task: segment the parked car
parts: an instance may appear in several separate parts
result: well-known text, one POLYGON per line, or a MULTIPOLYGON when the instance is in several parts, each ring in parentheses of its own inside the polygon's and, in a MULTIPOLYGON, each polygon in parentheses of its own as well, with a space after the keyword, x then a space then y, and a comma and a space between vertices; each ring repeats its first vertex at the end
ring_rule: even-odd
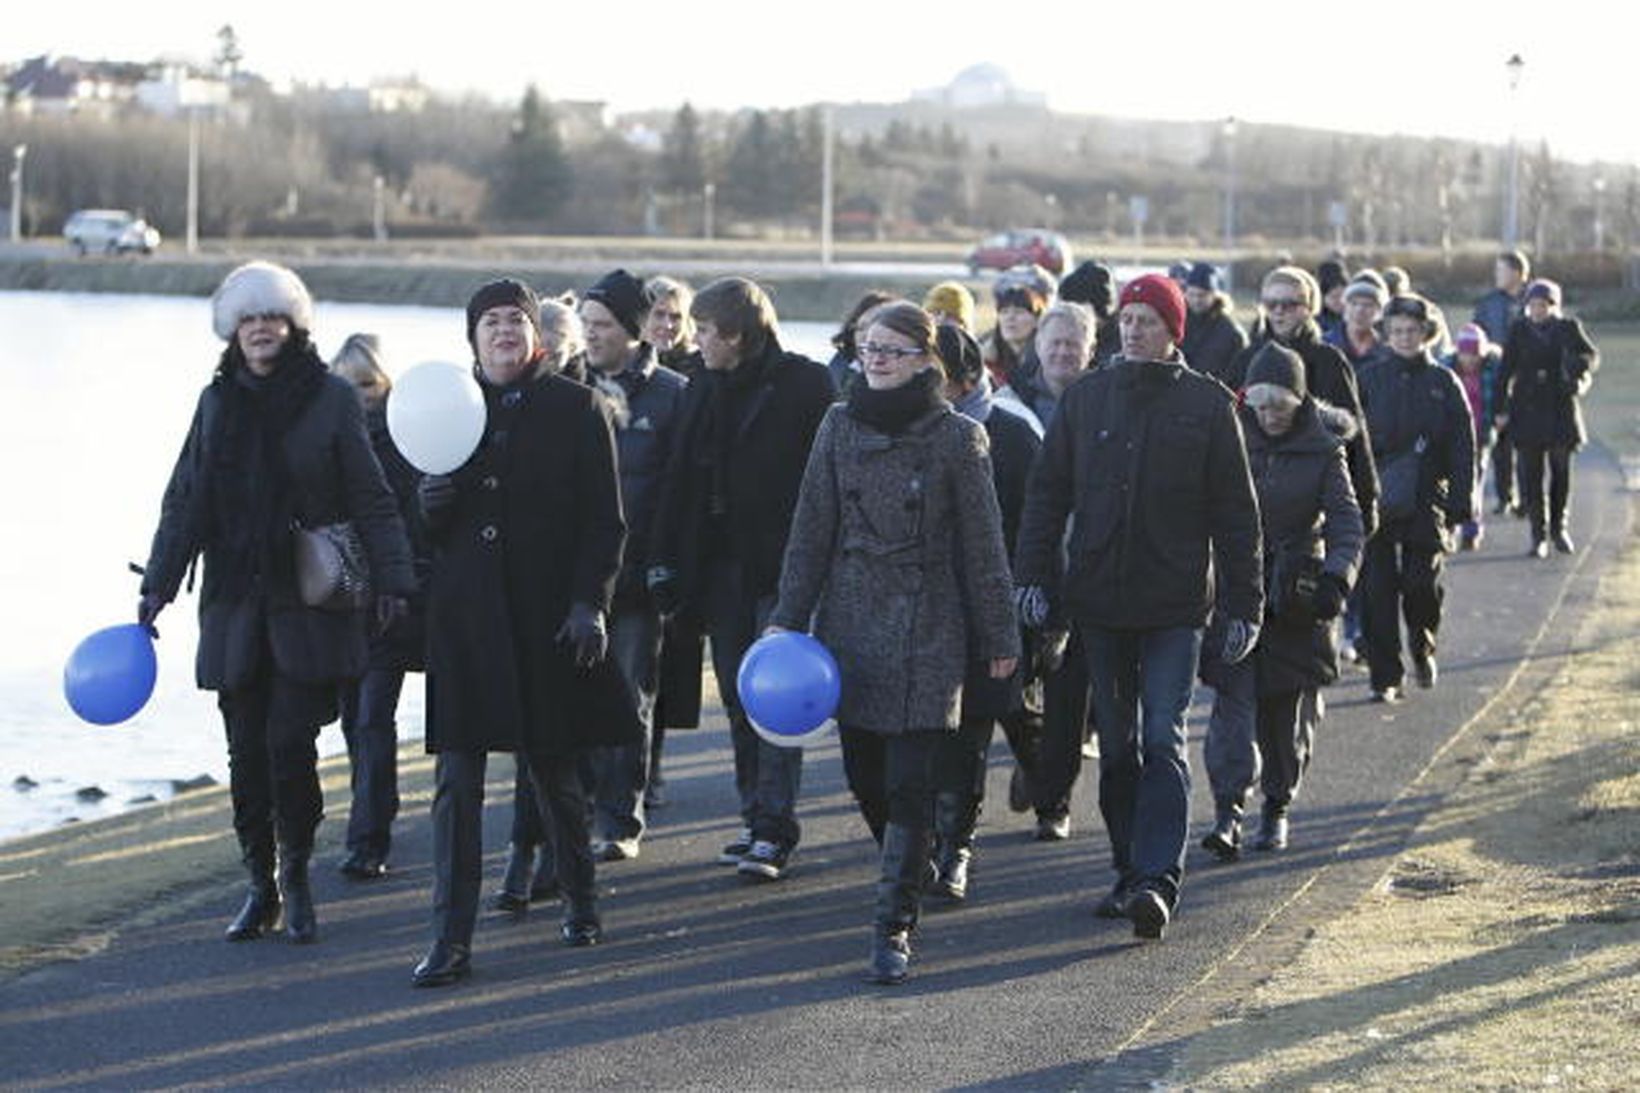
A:
POLYGON ((1062 235, 1045 229, 1016 229, 997 234, 984 240, 969 253, 967 262, 970 272, 977 275, 981 270, 1005 270, 1023 264, 1037 264, 1059 277, 1073 266, 1070 245, 1062 235))
POLYGON ((87 209, 74 212, 65 223, 63 233, 68 244, 81 256, 92 252, 110 254, 136 252, 149 255, 160 245, 161 235, 144 220, 125 210, 87 209))

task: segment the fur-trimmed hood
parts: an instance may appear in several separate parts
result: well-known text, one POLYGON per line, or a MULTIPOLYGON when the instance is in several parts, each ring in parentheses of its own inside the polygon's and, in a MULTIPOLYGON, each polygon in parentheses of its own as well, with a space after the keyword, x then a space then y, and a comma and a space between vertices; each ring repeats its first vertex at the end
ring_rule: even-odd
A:
POLYGON ((1269 437, 1259 426, 1256 412, 1244 403, 1238 407, 1249 452, 1260 450, 1309 451, 1327 451, 1347 445, 1360 431, 1359 424, 1351 412, 1311 396, 1307 396, 1290 431, 1279 437, 1269 437))

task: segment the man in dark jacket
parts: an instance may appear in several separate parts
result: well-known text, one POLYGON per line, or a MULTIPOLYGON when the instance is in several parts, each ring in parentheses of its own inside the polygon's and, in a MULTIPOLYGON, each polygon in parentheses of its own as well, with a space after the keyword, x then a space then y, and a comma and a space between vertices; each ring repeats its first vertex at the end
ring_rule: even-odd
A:
POLYGON ((1189 311, 1185 335, 1179 347, 1187 364, 1198 371, 1217 376, 1225 374, 1231 362, 1247 344, 1247 336, 1233 318, 1233 301, 1221 290, 1218 270, 1209 263, 1197 261, 1187 274, 1184 292, 1189 311))
POLYGON ((636 857, 645 822, 643 802, 648 779, 663 622, 644 584, 645 559, 660 483, 687 381, 681 375, 655 362, 653 348, 639 339, 648 306, 643 282, 618 268, 585 291, 580 307, 589 373, 610 404, 615 428, 622 507, 627 526, 627 541, 610 617, 610 653, 635 695, 644 737, 640 744, 601 749, 592 753, 597 840, 593 852, 603 861, 618 861, 636 857))
POLYGON ((1236 663, 1253 650, 1263 612, 1259 514, 1233 398, 1221 385, 1187 367, 1176 349, 1186 322, 1182 292, 1165 277, 1145 275, 1127 284, 1120 295, 1123 354, 1067 389, 1029 482, 1016 564, 1022 620, 1040 628, 1055 614, 1075 618, 1085 643, 1100 743, 1100 805, 1111 840, 1117 884, 1096 911, 1104 917, 1130 917, 1139 937, 1161 938, 1179 898, 1187 836, 1190 780, 1186 752, 1185 722, 1205 624, 1216 594, 1225 618, 1223 660, 1236 663), (1066 566, 1060 565, 1067 520, 1073 520, 1066 566))
MULTIPOLYGON (((1522 316, 1523 297, 1530 275, 1530 261, 1520 250, 1509 250, 1498 254, 1494 267, 1494 289, 1476 302, 1472 319, 1482 327, 1493 342, 1501 346, 1506 343, 1512 324, 1522 316)), ((1515 446, 1508 426, 1498 429, 1492 451, 1492 459, 1496 512, 1520 514, 1515 466, 1515 446)))
POLYGON ((686 390, 650 538, 648 584, 661 611, 694 608, 702 615, 711 644, 714 672, 731 724, 743 831, 720 852, 719 861, 754 879, 780 879, 801 834, 795 811, 801 776, 802 751, 767 744, 752 728, 739 702, 736 679, 741 657, 762 630, 774 605, 787 535, 813 437, 835 394, 826 366, 780 348, 774 309, 763 289, 747 279, 731 277, 712 283, 695 296, 691 309, 705 368, 686 390))
POLYGON ((441 986, 467 976, 481 880, 481 830, 487 751, 515 751, 523 758, 546 816, 565 913, 560 935, 568 946, 594 945, 602 935, 579 757, 587 748, 635 743, 642 738, 633 697, 617 667, 607 658, 607 612, 620 564, 625 533, 608 407, 591 389, 553 373, 536 375, 540 357, 539 304, 528 286, 506 279, 480 287, 467 305, 467 331, 486 405, 486 428, 475 454, 451 475, 429 475, 421 481, 420 500, 435 554, 428 608, 427 748, 437 756, 433 807, 434 943, 411 977, 416 986, 441 986))
POLYGON ((1436 336, 1436 325, 1426 301, 1413 294, 1391 299, 1384 317, 1389 353, 1369 364, 1361 373, 1361 393, 1383 486, 1381 531, 1368 542, 1361 579, 1363 623, 1375 701, 1398 702, 1403 678, 1401 620, 1404 615, 1416 679, 1421 688, 1433 687, 1437 679, 1436 642, 1444 593, 1441 583, 1442 557, 1449 548, 1449 531, 1473 517, 1475 435, 1466 396, 1455 375, 1435 362, 1428 351, 1436 336))

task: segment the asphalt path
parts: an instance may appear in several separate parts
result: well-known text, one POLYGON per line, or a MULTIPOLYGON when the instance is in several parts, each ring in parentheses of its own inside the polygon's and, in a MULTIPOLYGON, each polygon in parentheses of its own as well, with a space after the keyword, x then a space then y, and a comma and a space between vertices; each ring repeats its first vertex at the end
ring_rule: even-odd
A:
MULTIPOLYGON (((1343 909, 1380 876, 1418 818, 1433 805, 1463 743, 1481 746, 1487 716, 1548 679, 1592 597, 1595 578, 1628 532, 1629 504, 1613 461, 1596 451, 1579 459, 1573 557, 1526 560, 1524 524, 1494 517, 1485 551, 1452 559, 1439 686, 1392 708, 1368 704, 1364 675, 1353 671, 1332 691, 1315 762, 1294 815, 1294 848, 1219 866, 1192 844, 1180 915, 1162 943, 1135 942, 1127 923, 1096 920, 1090 910, 1112 876, 1086 773, 1078 789, 1073 838, 1063 843, 1033 842, 1028 821, 1004 808, 1010 761, 997 741, 969 904, 925 913, 912 981, 896 989, 862 984, 870 930, 875 850, 847 795, 835 741, 809 751, 801 809, 805 838, 785 881, 751 884, 712 860, 734 830, 730 751, 722 719, 668 738, 667 774, 672 803, 657 813, 638 860, 600 868, 606 943, 576 951, 556 944, 556 909, 539 907, 525 923, 481 920, 471 980, 446 990, 412 990, 408 973, 428 941, 430 878, 425 799, 406 808, 389 879, 363 886, 317 870, 322 942, 312 947, 219 940, 242 892, 237 884, 120 934, 100 955, 45 967, 0 986, 0 1083, 21 1088, 126 1088, 187 1085, 284 1088, 354 1087, 731 1088, 1113 1087, 1154 1081, 1188 1033, 1224 1012, 1245 988, 1287 957, 1310 925, 1343 909)), ((495 760, 486 825, 491 877, 499 872, 506 837, 511 763, 495 760)), ((1197 837, 1212 812, 1198 751, 1204 706, 1196 706, 1192 725, 1197 837)))

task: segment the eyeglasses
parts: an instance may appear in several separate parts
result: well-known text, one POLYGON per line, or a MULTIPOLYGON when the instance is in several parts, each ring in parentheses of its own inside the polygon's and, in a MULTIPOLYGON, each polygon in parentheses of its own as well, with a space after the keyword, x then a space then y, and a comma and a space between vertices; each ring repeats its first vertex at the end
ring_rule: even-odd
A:
POLYGON ((893 360, 904 360, 918 357, 924 355, 924 350, 916 347, 905 347, 866 342, 859 345, 858 350, 861 358, 870 357, 887 358, 893 360))
POLYGON ((253 323, 276 323, 288 321, 287 317, 284 313, 276 312, 262 312, 243 315, 239 320, 241 325, 253 323))
POLYGON ((1269 298, 1261 301, 1263 308, 1268 311, 1283 311, 1300 309, 1307 306, 1305 301, 1295 298, 1269 298))

